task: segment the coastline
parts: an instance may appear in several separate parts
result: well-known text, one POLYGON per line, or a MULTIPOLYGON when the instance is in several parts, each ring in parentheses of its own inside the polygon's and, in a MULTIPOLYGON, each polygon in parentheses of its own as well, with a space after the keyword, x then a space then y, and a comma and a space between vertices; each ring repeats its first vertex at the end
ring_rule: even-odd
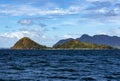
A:
POLYGON ((0 49, 1 50, 69 50, 67 51, 72 50, 120 50, 120 49, 116 48, 110 49, 106 49, 94 48, 50 48, 38 49, 15 49, 7 48, 4 48, 0 49))

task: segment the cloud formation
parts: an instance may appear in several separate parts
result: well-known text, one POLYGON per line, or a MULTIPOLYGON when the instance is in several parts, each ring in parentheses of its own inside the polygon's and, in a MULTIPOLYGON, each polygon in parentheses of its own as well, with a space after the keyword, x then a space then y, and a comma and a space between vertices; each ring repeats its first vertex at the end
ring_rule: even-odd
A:
POLYGON ((44 17, 46 18, 42 17, 34 17, 32 18, 24 18, 19 20, 18 23, 19 24, 28 26, 37 25, 41 27, 46 27, 48 25, 42 22, 45 20, 48 20, 53 18, 48 18, 44 17))
POLYGON ((34 37, 39 38, 44 37, 43 34, 44 29, 37 29, 39 28, 35 29, 36 28, 32 29, 34 28, 30 29, 31 28, 27 29, 21 29, 17 31, 7 32, 3 34, 0 35, 0 36, 10 38, 15 38, 19 39, 23 37, 29 37, 33 38, 34 37))
MULTIPOLYGON (((0 5, 0 14, 10 15, 15 16, 24 16, 22 15, 31 16, 35 16, 40 15, 38 16, 43 15, 41 16, 48 15, 70 15, 74 14, 79 15, 83 16, 81 15, 87 16, 88 13, 89 15, 89 16, 94 14, 95 16, 100 15, 107 16, 105 15, 109 16, 113 16, 120 15, 120 6, 119 2, 120 2, 119 0, 115 1, 116 0, 90 0, 82 1, 82 2, 81 4, 79 0, 76 0, 76 3, 78 2, 79 4, 70 4, 66 7, 56 6, 57 4, 50 2, 50 1, 46 4, 44 4, 48 6, 41 6, 37 7, 32 5, 33 4, 17 5, 9 5, 11 4, 7 5, 9 4, 4 5, 0 5), (85 4, 87 5, 82 5, 85 4)), ((72 3, 72 1, 70 2, 72 3)), ((67 4, 67 1, 66 2, 67 4)))
MULTIPOLYGON (((0 22, 1 26, 0 35, 0 44, 2 44, 2 39, 7 41, 8 40, 9 42, 9 39, 14 40, 19 39, 22 37, 27 36, 40 42, 44 43, 46 42, 45 40, 52 40, 53 44, 59 40, 63 38, 76 37, 84 33, 87 33, 91 35, 98 33, 103 33, 112 34, 107 31, 113 32, 111 33, 114 34, 118 35, 119 31, 115 30, 114 29, 115 28, 120 26, 120 22, 119 24, 120 18, 120 0, 59 0, 28 0, 30 1, 25 0, 17 1, 19 0, 11 1, 13 0, 7 1, 9 0, 4 0, 4 2, 3 4, 2 0, 0 2, 0 18, 1 18, 0 22), (109 29, 113 29, 114 30, 114 31, 109 30, 109 29), (6 25, 7 27, 4 26, 6 25), (25 29, 20 29, 23 28, 25 29), (43 39, 44 41, 42 42, 43 39)), ((50 41, 46 43, 49 44, 50 41)))
POLYGON ((23 20, 19 20, 18 23, 22 25, 33 25, 34 23, 32 20, 28 19, 21 19, 23 20))
POLYGON ((79 13, 80 9, 81 8, 77 7, 71 6, 65 9, 63 8, 56 8, 56 7, 51 9, 47 8, 45 9, 36 7, 29 5, 13 5, 15 6, 10 5, 6 5, 4 6, 0 6, 1 7, 0 12, 0 14, 3 14, 15 16, 28 15, 28 16, 41 15, 57 15, 55 14, 59 15, 74 14, 75 14, 79 13))
POLYGON ((107 0, 101 1, 103 0, 99 1, 101 0, 94 0, 91 2, 92 6, 90 6, 86 9, 92 13, 95 13, 93 14, 100 16, 98 15, 109 16, 115 16, 120 15, 119 11, 120 13, 120 5, 118 1, 114 2, 113 1, 115 0, 107 0))

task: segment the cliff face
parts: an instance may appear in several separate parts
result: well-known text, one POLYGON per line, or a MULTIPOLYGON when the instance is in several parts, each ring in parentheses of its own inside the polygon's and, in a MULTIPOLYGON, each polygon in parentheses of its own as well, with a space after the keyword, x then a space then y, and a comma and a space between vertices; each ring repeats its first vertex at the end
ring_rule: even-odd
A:
POLYGON ((16 42, 14 46, 13 45, 12 49, 43 49, 47 47, 42 45, 41 45, 35 42, 29 38, 27 37, 25 37, 16 42))

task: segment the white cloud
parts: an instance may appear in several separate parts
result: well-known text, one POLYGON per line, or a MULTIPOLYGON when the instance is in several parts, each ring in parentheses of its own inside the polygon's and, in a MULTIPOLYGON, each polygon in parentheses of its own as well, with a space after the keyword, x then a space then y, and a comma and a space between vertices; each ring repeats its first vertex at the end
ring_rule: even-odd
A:
POLYGON ((95 1, 104 2, 109 1, 110 2, 114 2, 116 0, 87 0, 85 1, 92 2, 97 2, 95 1))
POLYGON ((9 38, 18 38, 19 39, 25 36, 25 35, 29 35, 31 33, 28 31, 16 31, 18 32, 13 32, 5 33, 2 35, 1 36, 9 38))
POLYGON ((23 37, 37 38, 44 39, 45 37, 45 35, 43 33, 44 30, 42 29, 37 29, 39 28, 35 29, 22 29, 18 31, 10 32, 5 33, 0 35, 0 36, 8 38, 12 39, 10 38, 15 38, 19 39, 23 37))
POLYGON ((120 8, 116 7, 115 9, 114 7, 114 11, 116 14, 120 14, 120 8))
POLYGON ((0 6, 1 7, 0 12, 0 13, 9 15, 9 14, 14 16, 27 15, 31 16, 36 15, 47 15, 58 14, 56 15, 60 14, 58 15, 72 14, 76 14, 80 11, 80 7, 76 6, 71 6, 65 9, 61 8, 57 8, 55 7, 51 9, 47 8, 44 8, 40 7, 42 8, 36 7, 34 7, 30 5, 13 5, 15 6, 9 5, 4 5, 6 6, 0 6))
POLYGON ((100 35, 108 35, 108 33, 103 31, 101 31, 96 34, 100 35))
POLYGON ((107 8, 102 8, 98 10, 95 10, 99 13, 105 14, 109 11, 108 10, 107 8))
POLYGON ((2 48, 6 47, 4 48, 8 47, 12 47, 15 43, 16 42, 21 38, 24 37, 28 37, 37 42, 40 44, 44 45, 51 46, 54 44, 54 40, 56 40, 56 38, 53 38, 49 36, 46 36, 44 32, 45 30, 42 28, 35 28, 37 29, 33 28, 35 29, 21 29, 17 31, 2 33, 4 34, 0 34, 0 49, 2 46, 2 48))
POLYGON ((107 15, 111 14, 108 12, 110 12, 110 8, 104 7, 102 8, 96 9, 86 10, 86 13, 88 13, 92 15, 93 13, 95 17, 97 14, 99 16, 104 15, 102 16, 107 15))
POLYGON ((67 34, 63 36, 63 39, 69 38, 73 38, 72 37, 71 35, 67 35, 67 34))
POLYGON ((17 22, 23 25, 32 25, 33 23, 33 21, 29 19, 24 19, 20 20, 17 22))

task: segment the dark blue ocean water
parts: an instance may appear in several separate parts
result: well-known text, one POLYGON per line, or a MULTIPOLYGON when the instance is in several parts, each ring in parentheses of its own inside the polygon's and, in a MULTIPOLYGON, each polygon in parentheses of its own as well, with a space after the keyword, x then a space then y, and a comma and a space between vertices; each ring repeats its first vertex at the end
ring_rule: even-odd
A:
POLYGON ((120 50, 70 50, 72 51, 66 50, 43 50, 0 50, 0 81, 120 81, 120 50))

